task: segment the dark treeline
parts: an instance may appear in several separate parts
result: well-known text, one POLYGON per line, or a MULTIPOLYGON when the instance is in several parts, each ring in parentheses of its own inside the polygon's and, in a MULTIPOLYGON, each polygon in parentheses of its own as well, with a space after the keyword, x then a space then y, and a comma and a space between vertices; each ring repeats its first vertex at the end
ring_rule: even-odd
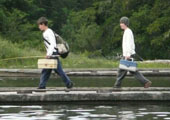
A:
POLYGON ((170 58, 170 0, 0 0, 0 35, 4 38, 6 38, 13 43, 17 43, 23 47, 34 47, 40 50, 44 49, 42 43, 41 34, 37 27, 36 22, 39 17, 44 16, 49 19, 49 26, 63 37, 70 45, 72 52, 88 52, 92 56, 114 56, 118 53, 121 53, 121 49, 122 31, 119 26, 119 21, 120 17, 125 16, 130 17, 130 26, 133 31, 135 36, 136 50, 139 55, 147 59, 166 59, 170 58))

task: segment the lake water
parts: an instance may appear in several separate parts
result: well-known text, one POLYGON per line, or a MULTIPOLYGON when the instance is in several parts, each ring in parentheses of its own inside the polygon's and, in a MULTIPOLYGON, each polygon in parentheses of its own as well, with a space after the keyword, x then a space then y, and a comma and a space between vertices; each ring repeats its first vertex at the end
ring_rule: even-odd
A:
POLYGON ((118 103, 120 104, 101 105, 97 104, 88 104, 84 105, 78 104, 64 104, 40 105, 0 105, 0 120, 170 120, 170 104, 166 103, 162 104, 161 103, 153 104, 139 103, 141 104, 118 103))

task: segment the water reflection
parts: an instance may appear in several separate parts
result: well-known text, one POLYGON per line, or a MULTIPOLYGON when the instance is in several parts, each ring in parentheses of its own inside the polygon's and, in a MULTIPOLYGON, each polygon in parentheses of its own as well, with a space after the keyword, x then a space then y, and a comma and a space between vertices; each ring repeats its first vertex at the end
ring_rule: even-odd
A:
POLYGON ((111 106, 105 105, 34 105, 30 106, 16 105, 1 105, 0 108, 0 120, 170 120, 170 106, 169 104, 165 105, 166 104, 148 105, 144 104, 136 105, 138 104, 132 105, 123 105, 119 104, 117 105, 109 105, 111 106))
MULTIPOLYGON (((116 77, 108 77, 104 76, 106 77, 70 77, 73 82, 74 82, 76 86, 75 87, 109 87, 113 87, 114 83, 116 79, 116 77)), ((0 78, 0 87, 33 87, 37 87, 39 83, 39 77, 32 78, 30 77, 24 77, 26 78, 18 77, 7 77, 3 78, 0 78)), ((153 82, 152 86, 155 87, 169 87, 170 85, 170 81, 169 77, 146 77, 153 82)), ((123 82, 122 86, 127 87, 144 87, 133 77, 126 77, 123 82)), ((57 78, 52 77, 48 82, 47 86, 50 87, 63 87, 65 86, 60 77, 55 77, 57 78)))

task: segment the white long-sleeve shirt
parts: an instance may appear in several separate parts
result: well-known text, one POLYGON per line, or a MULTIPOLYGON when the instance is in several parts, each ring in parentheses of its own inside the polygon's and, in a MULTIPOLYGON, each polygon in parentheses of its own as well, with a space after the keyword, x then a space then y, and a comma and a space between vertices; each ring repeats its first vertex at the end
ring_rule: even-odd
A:
POLYGON ((56 46, 56 41, 55 36, 53 32, 49 27, 48 29, 43 32, 44 43, 47 51, 47 54, 45 55, 50 56, 54 53, 52 52, 56 52, 56 48, 55 50, 56 46))
POLYGON ((131 29, 128 28, 124 31, 123 40, 122 46, 123 50, 123 56, 125 57, 126 56, 130 57, 131 55, 135 54, 135 46, 133 32, 132 33, 131 29))

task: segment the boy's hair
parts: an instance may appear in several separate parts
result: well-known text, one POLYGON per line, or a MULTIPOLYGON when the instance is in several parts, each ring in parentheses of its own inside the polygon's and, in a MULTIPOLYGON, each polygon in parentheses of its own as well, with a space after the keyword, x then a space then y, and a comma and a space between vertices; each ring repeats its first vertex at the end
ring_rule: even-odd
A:
POLYGON ((124 16, 125 17, 121 17, 120 22, 121 23, 126 24, 124 25, 129 26, 129 18, 124 16))
POLYGON ((39 25, 42 25, 43 24, 47 26, 48 24, 48 19, 45 17, 40 17, 37 21, 38 26, 39 25))

